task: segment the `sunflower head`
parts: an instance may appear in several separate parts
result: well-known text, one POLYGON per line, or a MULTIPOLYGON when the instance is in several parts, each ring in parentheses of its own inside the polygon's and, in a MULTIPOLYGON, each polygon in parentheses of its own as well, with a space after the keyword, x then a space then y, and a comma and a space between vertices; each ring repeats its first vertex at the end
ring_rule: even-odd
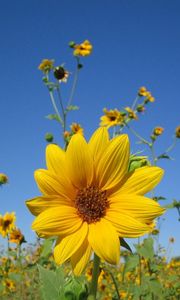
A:
POLYGON ((46 74, 50 72, 50 70, 52 70, 54 66, 53 67, 54 63, 54 60, 44 59, 43 59, 38 67, 38 69, 42 71, 42 72, 46 74))
POLYGON ((111 110, 107 110, 105 107, 103 110, 104 114, 105 115, 101 116, 100 120, 101 120, 100 126, 107 126, 108 128, 114 126, 123 124, 124 119, 124 115, 118 110, 117 109, 111 110))
POLYGON ((74 56, 89 56, 91 54, 93 47, 91 43, 87 40, 86 39, 83 43, 79 44, 73 44, 74 52, 73 51, 74 56))
POLYGON ((10 213, 7 212, 4 216, 0 216, 0 233, 3 237, 7 236, 15 226, 15 221, 16 219, 15 214, 14 212, 10 213))
POLYGON ((20 245, 25 242, 25 240, 24 236, 21 231, 20 229, 16 228, 14 228, 11 232, 11 234, 10 232, 9 242, 18 244, 19 245, 20 245))
POLYGON ((145 166, 129 172, 129 160, 130 152, 128 136, 123 134, 110 140, 108 132, 105 127, 100 127, 92 136, 88 143, 81 134, 73 134, 66 151, 54 144, 48 145, 46 149, 46 155, 47 169, 40 169, 35 172, 35 178, 42 195, 26 202, 29 209, 36 217, 33 223, 32 228, 41 236, 46 237, 57 236, 57 241, 54 250, 54 257, 57 264, 61 264, 70 258, 75 275, 79 275, 85 267, 91 256, 93 251, 103 260, 116 265, 119 261, 120 251, 120 238, 129 237, 137 237, 152 231, 154 224, 153 220, 157 217, 161 215, 164 211, 157 202, 143 196, 155 186, 161 179, 163 172, 160 168, 156 167, 145 166))

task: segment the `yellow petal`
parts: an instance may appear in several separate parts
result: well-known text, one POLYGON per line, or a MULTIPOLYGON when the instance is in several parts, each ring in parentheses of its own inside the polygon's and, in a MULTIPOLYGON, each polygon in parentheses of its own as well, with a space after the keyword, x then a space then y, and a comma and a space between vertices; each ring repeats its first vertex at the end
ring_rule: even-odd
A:
POLYGON ((54 251, 54 257, 57 264, 61 264, 71 257, 78 249, 81 246, 87 235, 88 230, 88 226, 86 222, 84 222, 80 228, 74 233, 65 237, 55 246, 54 251))
POLYGON ((47 209, 54 207, 57 207, 57 209, 60 209, 59 206, 64 205, 71 205, 72 203, 68 200, 59 196, 55 195, 49 195, 45 196, 42 196, 36 197, 30 200, 28 200, 27 199, 26 204, 31 213, 36 216, 38 215, 47 209))
POLYGON ((99 182, 99 187, 103 189, 103 190, 113 188, 120 183, 122 179, 125 175, 127 173, 129 158, 129 145, 128 136, 126 135, 122 135, 113 139, 109 145, 104 153, 100 162, 97 168, 97 179, 99 182))
POLYGON ((71 260, 72 267, 75 275, 78 276, 82 273, 86 266, 90 258, 92 251, 92 249, 90 245, 89 244, 87 239, 85 239, 80 248, 72 255, 71 260))
POLYGON ((163 214, 165 210, 165 209, 160 206, 157 202, 151 199, 133 194, 122 194, 118 197, 110 197, 109 199, 110 203, 110 207, 109 210, 113 212, 118 214, 124 212, 128 215, 132 216, 134 218, 142 222, 146 222, 147 223, 151 222, 157 217, 163 214))
POLYGON ((143 195, 150 191, 151 190, 159 183, 163 176, 164 172, 161 168, 152 166, 144 166, 146 167, 139 168, 135 170, 135 171, 128 174, 123 183, 122 186, 113 196, 117 196, 120 194, 136 194, 143 195))
POLYGON ((82 221, 78 216, 75 208, 67 206, 59 206, 61 207, 56 207, 50 208, 41 213, 34 221, 32 225, 32 229, 36 231, 37 231, 37 233, 41 235, 52 236, 60 236, 60 237, 68 235, 73 233, 81 227, 82 221))
POLYGON ((47 167, 50 171, 60 175, 65 173, 65 151, 61 149, 58 145, 52 144, 51 144, 46 147, 46 161, 47 167))
POLYGON ((119 262, 120 252, 120 247, 118 235, 111 223, 104 219, 102 219, 98 222, 89 224, 89 229, 88 240, 95 253, 101 258, 106 261, 112 264, 116 264, 119 262))
POLYGON ((126 214, 126 211, 120 213, 119 211, 116 211, 109 209, 108 210, 106 213, 105 219, 112 223, 112 224, 116 229, 120 237, 137 237, 145 234, 151 231, 151 227, 143 223, 142 223, 129 215, 126 214))
POLYGON ((91 184, 93 177, 93 160, 84 137, 80 134, 75 134, 71 139, 66 152, 66 161, 69 178, 70 178, 75 187, 80 188, 85 187, 91 184))
POLYGON ((97 167, 98 164, 100 160, 101 159, 104 152, 109 144, 109 136, 108 131, 105 127, 101 127, 95 131, 90 140, 88 145, 91 153, 94 160, 95 167, 97 167))
POLYGON ((48 195, 56 195, 56 194, 63 197, 64 198, 70 199, 74 199, 75 195, 75 190, 72 185, 68 182, 62 181, 64 182, 58 181, 58 177, 53 173, 47 170, 41 169, 35 171, 34 176, 37 183, 38 187, 43 194, 48 195))

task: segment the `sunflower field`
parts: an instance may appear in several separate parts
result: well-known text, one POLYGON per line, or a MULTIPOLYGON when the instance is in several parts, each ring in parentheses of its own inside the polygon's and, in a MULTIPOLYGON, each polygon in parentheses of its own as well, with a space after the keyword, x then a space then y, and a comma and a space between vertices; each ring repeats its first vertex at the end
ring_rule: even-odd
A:
MULTIPOLYGON (((133 128, 133 122, 139 121, 142 115, 155 101, 155 96, 144 86, 139 88, 131 105, 120 108, 104 108, 99 125, 88 141, 85 139, 83 127, 78 123, 68 124, 69 114, 80 108, 74 104, 74 97, 77 86, 79 74, 84 67, 84 62, 94 49, 89 39, 79 43, 72 41, 68 44, 75 63, 75 71, 71 72, 66 69, 64 64, 56 65, 55 60, 49 59, 43 59, 38 68, 42 75, 42 81, 48 92, 52 107, 54 111, 46 117, 56 122, 62 134, 62 145, 57 144, 52 133, 46 133, 45 138, 47 145, 45 150, 46 168, 35 170, 34 177, 40 193, 31 199, 25 199, 25 206, 34 217, 32 228, 37 237, 35 243, 28 243, 23 233, 23 229, 19 228, 15 212, 8 212, 0 215, 0 234, 4 242, 0 249, 0 299, 45 300, 116 300, 120 299, 133 300, 180 299, 180 257, 171 257, 170 253, 175 241, 173 237, 168 237, 169 242, 168 249, 164 249, 159 242, 159 237, 161 230, 161 221, 166 211, 173 209, 177 211, 177 218, 180 217, 180 201, 174 200, 168 205, 164 204, 165 197, 156 195, 155 187, 159 184, 164 174, 164 169, 159 166, 159 161, 170 160, 169 152, 173 151, 180 136, 180 125, 175 128, 171 145, 160 154, 156 155, 156 144, 164 132, 164 128, 159 126, 155 127, 147 139, 133 128), (130 147, 128 131, 133 134, 144 150, 135 153, 130 147), (68 99, 63 99, 61 90, 72 75, 73 81, 68 99), (135 238, 133 250, 128 241, 135 238), (143 152, 147 148, 148 156, 143 152)), ((3 190, 8 182, 8 176, 0 172, 0 184, 3 190)))

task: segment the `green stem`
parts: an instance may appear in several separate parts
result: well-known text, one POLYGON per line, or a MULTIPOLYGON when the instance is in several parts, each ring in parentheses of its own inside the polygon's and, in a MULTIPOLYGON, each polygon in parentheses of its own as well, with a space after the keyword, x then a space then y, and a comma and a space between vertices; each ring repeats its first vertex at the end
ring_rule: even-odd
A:
POLYGON ((64 109, 62 98, 59 86, 57 89, 57 92, 61 108, 63 117, 63 130, 65 133, 66 127, 66 113, 64 109))
POLYGON ((152 164, 153 166, 156 165, 156 158, 154 150, 154 145, 153 141, 150 145, 149 143, 149 147, 151 151, 152 159, 152 164))
POLYGON ((148 144, 146 145, 150 146, 150 143, 142 137, 132 128, 127 124, 125 124, 130 131, 142 142, 145 144, 148 144))
POLYGON ((50 98, 54 109, 58 117, 60 122, 62 125, 62 127, 63 125, 64 127, 63 122, 60 115, 57 107, 55 101, 52 91, 49 90, 50 98))
POLYGON ((173 151, 171 150, 175 147, 177 139, 175 138, 177 137, 174 137, 174 141, 173 141, 172 145, 170 145, 167 149, 166 151, 165 149, 165 153, 167 153, 171 151, 173 151))
POLYGON ((139 99, 139 96, 137 96, 134 101, 131 107, 131 108, 133 111, 139 99))
POLYGON ((79 69, 78 67, 79 63, 79 59, 80 58, 76 57, 77 61, 77 67, 75 72, 74 79, 70 95, 69 100, 67 106, 67 107, 71 105, 74 95, 77 84, 79 69))
POLYGON ((113 283, 114 284, 117 296, 117 299, 120 300, 121 299, 120 296, 117 283, 115 278, 112 272, 108 270, 107 271, 110 275, 112 279, 113 283))
POLYGON ((93 269, 92 280, 90 288, 90 297, 88 298, 93 299, 95 300, 96 299, 97 289, 98 283, 99 271, 100 259, 94 252, 94 258, 93 269))

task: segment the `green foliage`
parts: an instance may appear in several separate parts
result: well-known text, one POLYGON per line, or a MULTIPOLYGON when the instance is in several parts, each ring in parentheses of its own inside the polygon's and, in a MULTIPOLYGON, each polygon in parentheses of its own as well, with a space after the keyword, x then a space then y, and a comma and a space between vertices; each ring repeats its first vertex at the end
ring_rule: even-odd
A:
POLYGON ((66 111, 70 111, 79 110, 79 107, 74 105, 70 105, 66 107, 66 111))
POLYGON ((154 257, 154 253, 153 242, 154 242, 152 238, 147 238, 146 240, 145 238, 142 245, 135 245, 136 250, 139 255, 147 259, 153 260, 151 259, 154 257))
POLYGON ((40 257, 40 258, 47 257, 52 253, 52 247, 54 242, 54 238, 47 238, 49 239, 45 239, 42 246, 42 251, 40 257))
POLYGON ((45 117, 50 120, 55 120, 59 122, 60 123, 62 123, 62 119, 56 114, 50 114, 45 117))
POLYGON ((64 274, 62 268, 57 268, 57 270, 55 271, 49 270, 45 268, 40 265, 38 265, 39 274, 41 283, 42 284, 41 288, 41 292, 43 300, 63 300, 65 299, 64 294, 64 282, 65 284, 64 278, 64 274))

